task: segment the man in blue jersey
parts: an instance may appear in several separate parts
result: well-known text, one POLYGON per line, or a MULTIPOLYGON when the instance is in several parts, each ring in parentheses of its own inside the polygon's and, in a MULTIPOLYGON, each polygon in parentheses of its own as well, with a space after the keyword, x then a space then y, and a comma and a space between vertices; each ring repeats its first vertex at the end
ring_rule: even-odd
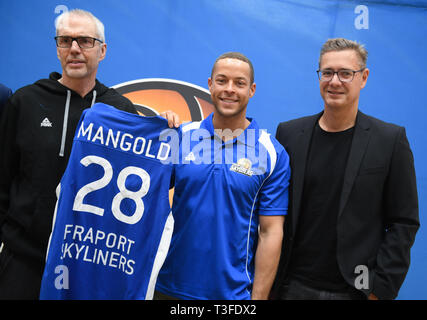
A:
POLYGON ((267 299, 275 276, 280 254, 284 219, 288 206, 288 188, 290 175, 289 158, 283 147, 264 130, 260 130, 254 119, 246 118, 248 100, 253 97, 256 88, 253 67, 249 59, 240 53, 230 52, 222 55, 216 60, 208 83, 215 111, 203 121, 186 124, 181 127, 182 137, 178 162, 175 166, 175 189, 172 209, 175 221, 175 227, 169 252, 158 278, 155 298, 164 299, 172 298, 185 299, 267 299))

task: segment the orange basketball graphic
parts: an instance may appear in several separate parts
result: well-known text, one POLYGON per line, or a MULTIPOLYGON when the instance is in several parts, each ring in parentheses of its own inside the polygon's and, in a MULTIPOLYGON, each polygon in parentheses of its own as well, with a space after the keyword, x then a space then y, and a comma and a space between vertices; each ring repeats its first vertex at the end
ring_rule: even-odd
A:
POLYGON ((113 86, 119 93, 126 97, 134 103, 139 113, 146 116, 150 116, 157 115, 164 111, 171 110, 178 114, 182 122, 193 121, 200 121, 207 117, 214 109, 211 100, 210 92, 208 90, 190 83, 177 80, 169 79, 151 78, 153 79, 143 79, 126 82, 113 86))

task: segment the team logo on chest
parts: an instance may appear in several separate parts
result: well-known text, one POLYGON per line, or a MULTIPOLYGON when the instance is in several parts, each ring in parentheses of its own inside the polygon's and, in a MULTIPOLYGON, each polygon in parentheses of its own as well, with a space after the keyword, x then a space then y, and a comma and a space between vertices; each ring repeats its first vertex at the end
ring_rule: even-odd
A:
POLYGON ((233 163, 230 168, 230 171, 232 171, 243 174, 249 176, 251 176, 255 173, 251 170, 252 164, 252 163, 249 159, 245 158, 242 158, 238 160, 237 163, 233 163))

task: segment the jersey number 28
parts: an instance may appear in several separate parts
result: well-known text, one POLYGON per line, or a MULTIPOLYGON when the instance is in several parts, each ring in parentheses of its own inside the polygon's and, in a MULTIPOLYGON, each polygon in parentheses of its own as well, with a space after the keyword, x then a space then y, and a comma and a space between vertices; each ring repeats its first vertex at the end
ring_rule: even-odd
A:
MULTIPOLYGON (((112 212, 116 219, 127 224, 135 224, 142 218, 144 211, 144 205, 142 198, 147 194, 150 187, 150 176, 144 169, 133 166, 128 166, 121 170, 117 179, 117 185, 120 192, 115 195, 112 202, 112 212), (142 183, 140 189, 136 191, 132 191, 127 189, 125 184, 127 177, 132 174, 141 177, 142 183), (122 212, 120 208, 121 201, 126 198, 133 200, 136 205, 135 212, 131 215, 127 215, 122 212)), ((104 169, 104 175, 99 179, 84 185, 77 193, 73 205, 73 211, 88 212, 101 216, 104 214, 104 209, 93 205, 83 203, 85 196, 90 193, 101 189, 109 184, 113 176, 113 169, 109 161, 104 158, 92 155, 83 158, 80 162, 82 164, 86 167, 92 164, 96 164, 100 166, 104 169)))

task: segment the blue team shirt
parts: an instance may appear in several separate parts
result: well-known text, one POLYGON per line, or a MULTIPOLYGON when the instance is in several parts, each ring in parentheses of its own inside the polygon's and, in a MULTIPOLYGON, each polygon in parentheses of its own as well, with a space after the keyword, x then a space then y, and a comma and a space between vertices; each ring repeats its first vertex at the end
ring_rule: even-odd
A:
POLYGON ((77 129, 68 165, 57 191, 59 195, 40 294, 40 299, 151 299, 153 294, 158 272, 166 256, 173 228, 173 222, 169 201, 169 189, 172 170, 172 164, 165 159, 171 157, 172 147, 168 141, 160 141, 162 133, 170 131, 164 118, 156 117, 144 117, 124 112, 107 105, 99 103, 84 111, 77 129))
POLYGON ((288 190, 290 174, 289 158, 283 147, 265 131, 260 130, 254 119, 244 132, 236 138, 224 143, 219 135, 213 129, 212 114, 201 122, 195 122, 181 126, 182 140, 179 150, 179 158, 174 167, 175 187, 172 211, 175 219, 175 227, 169 252, 158 278, 156 290, 168 295, 183 299, 250 299, 254 272, 254 257, 257 244, 259 215, 286 215, 288 207, 288 190))

